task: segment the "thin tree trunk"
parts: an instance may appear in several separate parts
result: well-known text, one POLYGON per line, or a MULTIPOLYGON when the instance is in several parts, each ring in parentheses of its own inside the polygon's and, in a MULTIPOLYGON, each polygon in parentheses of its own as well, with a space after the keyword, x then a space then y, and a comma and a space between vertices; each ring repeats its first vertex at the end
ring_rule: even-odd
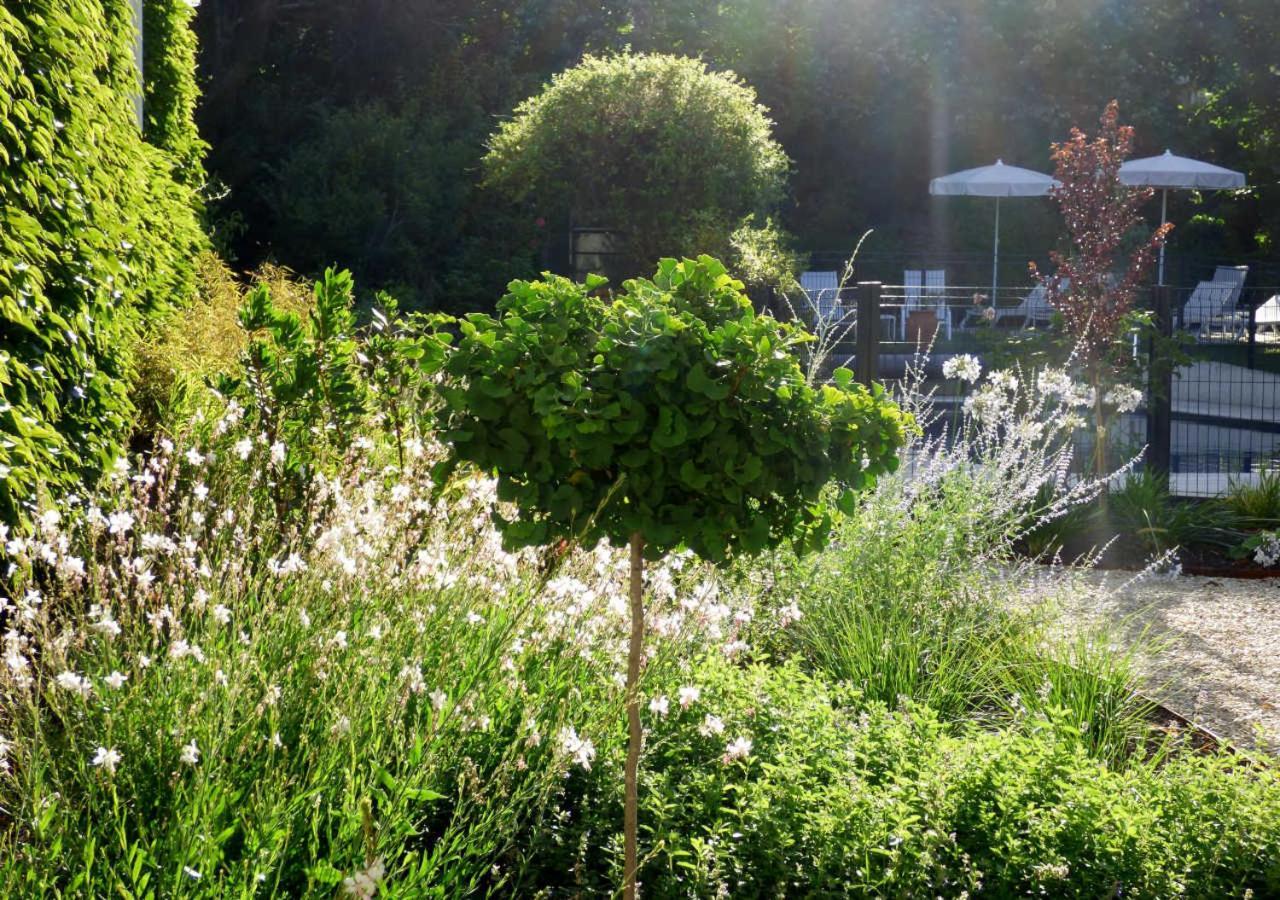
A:
POLYGON ((631 626, 626 687, 629 740, 625 769, 624 856, 624 900, 637 900, 638 845, 638 769, 642 738, 638 686, 644 631, 643 586, 643 559, 644 537, 637 531, 630 538, 630 594, 631 626))

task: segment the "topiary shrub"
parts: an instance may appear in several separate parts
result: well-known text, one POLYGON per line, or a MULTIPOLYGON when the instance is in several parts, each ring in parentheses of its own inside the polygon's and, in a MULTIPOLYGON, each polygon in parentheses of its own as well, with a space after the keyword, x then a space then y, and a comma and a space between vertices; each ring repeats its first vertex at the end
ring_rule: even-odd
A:
POLYGON ((790 160, 772 136, 772 123, 753 91, 731 72, 711 72, 701 60, 660 54, 623 54, 607 57, 587 56, 580 64, 557 75, 541 93, 523 102, 492 137, 485 161, 485 182, 506 197, 529 205, 538 216, 612 231, 606 273, 613 278, 641 275, 655 258, 706 252, 740 263, 739 244, 781 243, 777 228, 763 219, 783 197, 790 160))
POLYGON ((849 370, 836 370, 836 384, 817 387, 807 384, 792 349, 811 337, 798 327, 756 314, 741 288, 718 261, 704 255, 696 261, 664 259, 652 280, 631 280, 616 297, 601 295, 604 279, 592 276, 583 285, 550 274, 541 282, 515 281, 498 305, 499 318, 476 313, 461 320, 456 348, 445 359, 438 426, 449 451, 437 474, 443 481, 462 460, 496 473, 498 498, 515 504, 517 515, 496 521, 511 548, 568 540, 591 546, 603 539, 631 550, 631 637, 627 684, 630 743, 627 758, 625 881, 628 896, 634 896, 637 867, 636 782, 641 736, 637 688, 644 628, 642 593, 643 558, 654 559, 681 545, 714 562, 765 550, 790 539, 801 552, 821 546, 833 518, 822 492, 832 480, 844 488, 843 501, 892 468, 912 421, 882 394, 854 384, 849 370))
POLYGON ((205 244, 194 188, 174 180, 175 158, 142 140, 135 119, 134 21, 128 0, 32 0, 0 7, 0 391, 0 521, 16 521, 41 490, 65 491, 95 479, 115 458, 134 418, 129 395, 132 338, 142 319, 193 295, 193 261, 205 244))

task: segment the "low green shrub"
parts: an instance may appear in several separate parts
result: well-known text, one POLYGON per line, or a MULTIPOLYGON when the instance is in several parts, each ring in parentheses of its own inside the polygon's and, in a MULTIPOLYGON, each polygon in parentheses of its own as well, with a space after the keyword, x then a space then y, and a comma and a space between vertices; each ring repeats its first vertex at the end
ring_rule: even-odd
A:
POLYGON ((1139 678, 1133 655, 1112 650, 1107 635, 1095 632, 1069 642, 1051 634, 1045 609, 1021 608, 1009 595, 1010 583, 1027 576, 1007 548, 1005 525, 983 517, 982 490, 961 470, 942 476, 928 492, 916 493, 905 503, 906 482, 889 480, 840 529, 831 547, 811 565, 790 563, 781 570, 774 593, 795 604, 800 620, 774 647, 776 653, 795 653, 832 678, 854 685, 868 701, 892 707, 906 700, 927 705, 947 721, 973 719, 1005 723, 1056 707, 1077 724, 1082 745, 1100 758, 1123 761, 1147 729, 1147 704, 1138 697, 1139 678))
POLYGON ((238 317, 248 288, 265 286, 276 306, 303 318, 313 306, 311 285, 283 267, 264 265, 249 275, 247 288, 215 254, 205 251, 196 260, 197 294, 189 306, 157 315, 139 335, 134 345, 135 375, 131 397, 139 415, 134 433, 145 438, 180 432, 200 405, 206 382, 218 374, 234 370, 250 339, 238 317))
POLYGON ((1237 527, 1239 523, 1231 507, 1215 502, 1201 502, 1174 498, 1169 492, 1168 476, 1143 470, 1128 474, 1123 485, 1107 494, 1105 503, 1099 506, 1099 525, 1104 529, 1109 540, 1113 535, 1130 555, 1155 557, 1168 552, 1197 545, 1227 549, 1237 544, 1240 538, 1237 527))
MULTIPOLYGON (((866 702, 855 690, 806 675, 796 665, 739 667, 714 659, 658 687, 671 702, 667 715, 652 717, 641 792, 652 852, 640 875, 648 896, 976 896, 1137 897, 1270 895, 1280 889, 1280 780, 1275 769, 1237 758, 1180 754, 1163 762, 1114 769, 1084 752, 1072 717, 1050 707, 1014 729, 987 730, 974 724, 945 724, 927 707, 909 703, 897 710, 866 702), (698 701, 681 709, 676 692, 682 683, 700 686, 698 701)), ((607 851, 615 804, 603 752, 590 777, 565 783, 556 829, 530 835, 528 890, 540 887, 552 894, 606 892, 616 877, 616 854, 607 851)))
POLYGON ((1274 527, 1280 524, 1280 471, 1272 470, 1265 470, 1260 472, 1256 482, 1241 480, 1232 482, 1223 502, 1228 509, 1241 519, 1257 527, 1274 527))

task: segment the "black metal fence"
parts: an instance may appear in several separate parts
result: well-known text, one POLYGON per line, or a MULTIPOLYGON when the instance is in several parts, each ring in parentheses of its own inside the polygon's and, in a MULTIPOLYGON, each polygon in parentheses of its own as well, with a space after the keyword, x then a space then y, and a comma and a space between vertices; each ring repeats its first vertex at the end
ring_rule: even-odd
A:
MULTIPOLYGON (((1194 288, 1151 287, 1139 301, 1153 312, 1159 333, 1177 340, 1142 342, 1135 334, 1131 351, 1144 362, 1149 379, 1144 404, 1111 429, 1121 455, 1144 449, 1144 465, 1169 473, 1171 491, 1178 495, 1206 497, 1223 494, 1235 482, 1256 480, 1262 472, 1280 468, 1280 289, 1209 281, 1194 288)), ((964 352, 980 357, 986 368, 1036 360, 1022 357, 1034 343, 1029 337, 1051 326, 1052 314, 1042 291, 1027 287, 998 289, 993 297, 990 287, 953 287, 923 281, 906 285, 871 282, 807 291, 800 311, 828 337, 831 364, 850 366, 862 383, 900 379, 923 347, 932 346, 925 374, 940 381, 945 360, 964 352)), ((937 403, 954 404, 960 400, 941 391, 937 403)))

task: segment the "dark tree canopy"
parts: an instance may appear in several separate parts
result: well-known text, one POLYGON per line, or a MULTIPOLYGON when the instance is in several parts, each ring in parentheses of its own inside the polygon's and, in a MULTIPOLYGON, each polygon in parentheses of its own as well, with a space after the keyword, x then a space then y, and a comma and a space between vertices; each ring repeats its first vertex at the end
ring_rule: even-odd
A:
MULTIPOLYGON (((435 305, 491 305, 509 278, 565 262, 565 233, 529 220, 478 187, 487 137, 524 100, 588 52, 664 52, 700 58, 715 71, 732 70, 751 86, 776 122, 773 135, 794 163, 780 221, 804 250, 847 250, 865 227, 877 228, 862 258, 924 248, 989 258, 991 205, 976 201, 934 202, 926 191, 929 177, 998 158, 1048 172, 1050 144, 1076 126, 1089 127, 1104 103, 1116 97, 1136 130, 1135 157, 1166 149, 1246 171, 1256 188, 1247 194, 1177 192, 1170 196, 1170 216, 1181 224, 1167 248, 1174 278, 1196 278, 1197 268, 1177 269, 1180 258, 1241 262, 1265 260, 1280 238, 1280 108, 1274 49, 1280 42, 1273 0, 1102 0, 1070 4, 1045 0, 742 0, 641 3, 626 0, 221 0, 198 7, 203 78, 202 134, 212 145, 208 168, 231 190, 220 221, 245 266, 273 253, 283 262, 317 272, 334 261, 352 265, 364 286, 407 285, 419 300, 435 305), (342 111, 377 104, 388 130, 383 150, 432 161, 450 187, 430 203, 398 207, 376 174, 341 145, 342 111), (303 204, 298 176, 327 153, 347 157, 344 177, 368 182, 360 201, 333 191, 303 204), (355 240, 314 225, 316 217, 340 218, 365 199, 385 211, 359 225, 355 240), (395 245, 428 231, 434 239, 412 259, 395 245), (288 234, 314 233, 306 246, 288 245, 288 234)), ((1027 202, 1004 208, 1010 278, 1055 244, 1060 225, 1049 203, 1027 202)), ((1160 211, 1154 202, 1144 212, 1154 222, 1160 211)))

